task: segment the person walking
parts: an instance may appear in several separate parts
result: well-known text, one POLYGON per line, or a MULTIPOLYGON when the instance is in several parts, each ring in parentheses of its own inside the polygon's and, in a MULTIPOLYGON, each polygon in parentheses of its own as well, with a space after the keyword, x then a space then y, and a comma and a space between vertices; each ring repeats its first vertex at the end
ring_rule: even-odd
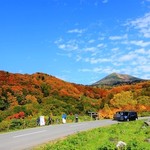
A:
POLYGON ((67 116, 66 114, 63 114, 62 117, 62 123, 64 123, 65 125, 67 116))
POLYGON ((49 116, 48 119, 48 125, 52 124, 52 117, 49 116))
POLYGON ((77 124, 78 120, 78 114, 75 114, 75 121, 77 124))
POLYGON ((38 117, 37 120, 37 126, 41 125, 40 124, 40 117, 38 117))

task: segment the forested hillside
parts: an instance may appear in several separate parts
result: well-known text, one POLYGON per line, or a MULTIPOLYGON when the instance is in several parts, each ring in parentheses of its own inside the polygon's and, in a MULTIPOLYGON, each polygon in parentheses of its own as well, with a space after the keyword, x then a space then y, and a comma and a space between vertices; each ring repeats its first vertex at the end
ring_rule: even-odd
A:
POLYGON ((100 116, 106 118, 111 118, 114 112, 118 110, 126 109, 130 109, 138 111, 140 113, 146 112, 150 112, 150 81, 138 83, 131 85, 122 85, 115 87, 107 89, 70 83, 64 81, 57 78, 56 77, 41 73, 36 73, 31 75, 25 74, 15 74, 3 71, 0 71, 0 121, 7 120, 14 118, 25 118, 33 116, 44 115, 48 116, 51 114, 54 116, 60 115, 64 112, 68 114, 73 114, 77 113, 83 115, 90 111, 99 112, 100 116))

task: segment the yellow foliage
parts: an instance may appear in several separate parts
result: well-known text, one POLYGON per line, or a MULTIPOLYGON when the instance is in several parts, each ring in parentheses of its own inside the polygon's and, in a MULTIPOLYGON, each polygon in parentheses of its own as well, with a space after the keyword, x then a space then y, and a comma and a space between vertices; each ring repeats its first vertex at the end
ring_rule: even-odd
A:
POLYGON ((37 98, 33 95, 27 95, 25 98, 27 102, 33 103, 37 103, 37 98))
POLYGON ((99 111, 99 114, 100 118, 112 118, 113 116, 113 112, 108 105, 109 104, 105 104, 103 109, 99 111))
POLYGON ((126 91, 124 92, 125 91, 122 92, 114 95, 114 96, 110 101, 110 103, 113 107, 118 108, 123 107, 127 105, 130 105, 135 106, 137 103, 137 101, 133 99, 133 93, 130 91, 126 91))

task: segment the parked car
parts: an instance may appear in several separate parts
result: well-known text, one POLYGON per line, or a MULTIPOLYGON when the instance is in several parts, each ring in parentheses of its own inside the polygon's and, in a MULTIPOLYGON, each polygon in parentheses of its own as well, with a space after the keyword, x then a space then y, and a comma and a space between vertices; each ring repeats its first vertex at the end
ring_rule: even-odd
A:
POLYGON ((127 121, 139 119, 138 118, 137 112, 133 111, 119 111, 115 113, 113 117, 114 120, 121 121, 127 121))

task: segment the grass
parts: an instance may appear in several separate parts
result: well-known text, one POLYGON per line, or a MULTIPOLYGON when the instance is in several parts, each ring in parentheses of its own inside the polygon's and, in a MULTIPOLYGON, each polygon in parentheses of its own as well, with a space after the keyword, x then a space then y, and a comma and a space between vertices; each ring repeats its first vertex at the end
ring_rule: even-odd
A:
POLYGON ((150 143, 146 140, 150 139, 150 127, 149 127, 145 125, 143 120, 139 120, 137 121, 125 122, 116 124, 110 126, 97 128, 89 131, 83 132, 81 132, 77 134, 69 136, 66 138, 58 141, 54 141, 38 147, 34 148, 34 150, 114 150, 116 149, 116 145, 118 141, 122 141, 126 143, 127 145, 125 149, 128 150, 149 150, 150 148, 150 143))

